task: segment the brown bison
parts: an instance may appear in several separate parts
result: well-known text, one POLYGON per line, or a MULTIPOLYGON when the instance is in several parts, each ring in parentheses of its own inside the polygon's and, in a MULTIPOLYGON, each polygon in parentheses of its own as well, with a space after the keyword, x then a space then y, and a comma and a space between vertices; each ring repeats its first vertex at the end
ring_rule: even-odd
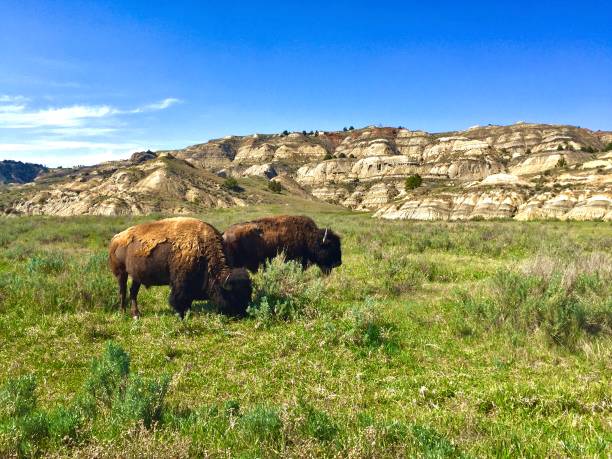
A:
POLYGON ((316 264, 325 274, 329 274, 333 268, 341 265, 341 246, 340 237, 328 228, 322 229, 318 228, 312 219, 304 216, 279 216, 263 218, 230 226, 223 234, 226 254, 230 265, 234 267, 244 267, 254 272, 268 260, 283 252, 288 260, 298 260, 304 269, 312 264, 316 264))
POLYGON ((244 314, 251 297, 252 290, 251 281, 245 269, 231 269, 226 262, 221 234, 212 226, 194 218, 170 218, 154 222, 133 226, 114 236, 111 241, 109 249, 109 259, 110 267, 119 284, 120 303, 124 312, 126 308, 126 291, 128 275, 132 278, 130 292, 131 312, 134 317, 138 317, 137 295, 141 284, 147 287, 155 285, 170 285, 171 289, 169 302, 182 318, 191 305, 193 300, 210 299, 222 312, 234 315, 244 314))

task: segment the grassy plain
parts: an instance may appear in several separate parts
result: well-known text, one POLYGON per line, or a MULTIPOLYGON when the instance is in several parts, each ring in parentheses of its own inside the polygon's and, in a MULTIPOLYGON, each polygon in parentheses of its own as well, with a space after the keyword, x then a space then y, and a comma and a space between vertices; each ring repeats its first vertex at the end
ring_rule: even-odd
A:
MULTIPOLYGON (((303 274, 292 265, 275 264, 256 276, 256 296, 249 318, 229 319, 199 302, 183 322, 167 306, 167 287, 140 291, 142 319, 136 321, 117 312, 116 286, 106 266, 106 247, 111 236, 126 227, 154 217, 9 218, 0 220, 0 456, 117 457, 545 457, 610 457, 612 451, 612 224, 597 222, 486 222, 444 223, 387 222, 333 208, 306 204, 300 210, 343 235, 343 265, 326 279, 313 267, 303 274)), ((281 205, 212 211, 199 216, 219 228, 260 215, 291 212, 281 205)))

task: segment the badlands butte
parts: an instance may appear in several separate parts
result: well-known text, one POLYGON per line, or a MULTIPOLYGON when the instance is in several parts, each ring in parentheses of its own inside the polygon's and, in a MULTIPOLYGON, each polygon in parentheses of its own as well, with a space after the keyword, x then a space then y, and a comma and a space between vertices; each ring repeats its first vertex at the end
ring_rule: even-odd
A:
POLYGON ((369 211, 377 218, 426 220, 517 219, 612 220, 612 132, 591 130, 574 126, 518 123, 508 126, 492 125, 436 134, 399 128, 373 126, 336 132, 298 132, 267 135, 231 136, 178 150, 134 153, 129 159, 85 167, 43 170, 31 183, 3 185, 0 192, 0 210, 6 214, 84 215, 114 215, 159 213, 182 214, 197 213, 207 208, 239 206, 272 202, 298 203, 303 199, 323 201, 357 211, 369 211), (406 189, 406 178, 417 174, 422 177, 422 185, 414 189, 406 189), (282 188, 280 195, 269 190, 268 181, 280 182, 282 188), (238 187, 228 187, 228 176, 237 179, 238 187))

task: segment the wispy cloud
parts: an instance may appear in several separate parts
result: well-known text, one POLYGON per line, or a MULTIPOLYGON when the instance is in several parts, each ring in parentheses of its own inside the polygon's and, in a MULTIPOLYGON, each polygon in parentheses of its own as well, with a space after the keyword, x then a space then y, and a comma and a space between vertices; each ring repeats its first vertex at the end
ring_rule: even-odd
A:
POLYGON ((118 150, 124 151, 133 150, 141 148, 140 144, 134 143, 117 143, 68 140, 43 140, 21 143, 8 143, 0 144, 0 152, 26 152, 45 151, 95 149, 118 150))
POLYGON ((68 128, 82 126, 89 120, 161 110, 165 109, 180 101, 175 98, 167 98, 159 102, 146 105, 132 109, 121 109, 107 105, 90 106, 86 105, 77 105, 65 107, 28 110, 24 98, 23 103, 15 103, 22 101, 14 96, 3 96, 0 100, 4 105, 0 104, 0 128, 18 129, 48 127, 64 127, 68 128))
POLYGON ((94 105, 82 104, 66 106, 39 107, 27 97, 15 95, 0 95, 0 158, 17 159, 42 163, 51 166, 62 165, 91 164, 112 159, 126 158, 130 153, 151 147, 136 141, 123 141, 138 132, 138 128, 134 126, 134 121, 142 114, 165 110, 181 101, 176 98, 169 98, 135 107, 119 107, 108 104, 94 105))
POLYGON ((4 103, 21 104, 27 102, 29 99, 21 95, 12 95, 0 94, 0 103, 4 103))

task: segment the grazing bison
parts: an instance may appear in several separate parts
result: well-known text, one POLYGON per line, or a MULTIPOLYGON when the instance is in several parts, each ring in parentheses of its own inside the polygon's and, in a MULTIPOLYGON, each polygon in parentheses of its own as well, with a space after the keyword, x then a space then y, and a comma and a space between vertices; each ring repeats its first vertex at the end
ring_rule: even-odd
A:
POLYGON ((221 234, 210 225, 193 218, 171 218, 133 226, 114 236, 109 246, 109 259, 110 267, 119 284, 120 303, 124 312, 126 308, 126 291, 128 274, 132 279, 130 291, 131 312, 134 317, 138 317, 137 295, 141 284, 147 287, 154 285, 171 285, 169 304, 183 317, 195 299, 210 299, 223 312, 233 315, 245 314, 252 292, 251 281, 245 269, 231 269, 226 262, 221 234))
POLYGON ((341 245, 339 236, 329 229, 319 229, 312 219, 304 216, 278 216, 264 218, 230 226, 223 234, 226 254, 230 265, 234 267, 244 267, 254 272, 268 260, 283 252, 288 260, 298 260, 304 269, 312 264, 316 264, 325 274, 329 274, 333 268, 341 265, 341 245))

